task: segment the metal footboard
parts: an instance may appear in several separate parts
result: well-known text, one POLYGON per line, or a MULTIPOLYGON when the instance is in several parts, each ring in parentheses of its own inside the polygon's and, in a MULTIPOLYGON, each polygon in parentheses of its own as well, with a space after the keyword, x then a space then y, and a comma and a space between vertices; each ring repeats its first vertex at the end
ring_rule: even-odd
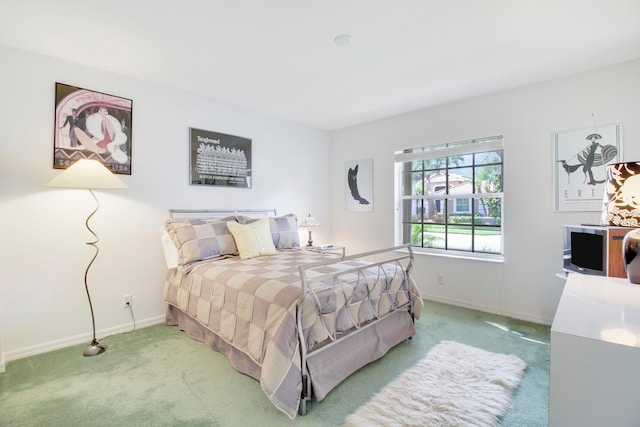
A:
POLYGON ((410 245, 404 245, 338 258, 333 258, 320 262, 302 265, 298 266, 301 280, 301 292, 297 307, 297 327, 299 338, 301 360, 302 392, 299 413, 303 416, 306 412, 306 405, 312 396, 312 382, 307 363, 309 357, 325 350, 343 340, 356 331, 370 327, 390 315, 400 310, 408 311, 412 318, 413 296, 411 292, 409 279, 413 265, 413 252, 410 245), (380 279, 389 274, 390 268, 395 274, 402 273, 402 282, 398 291, 405 291, 409 301, 399 305, 390 306, 389 312, 379 315, 377 309, 370 307, 375 317, 361 326, 349 313, 348 304, 355 291, 349 287, 354 283, 358 286, 362 283, 367 283, 367 298, 362 299, 370 304, 369 294, 378 286, 388 285, 389 281, 380 279), (337 328, 333 331, 325 324, 321 313, 321 303, 318 296, 316 287, 325 290, 332 286, 334 290, 342 291, 345 311, 352 326, 348 331, 338 333, 337 328), (309 350, 303 327, 303 303, 309 298, 315 299, 315 307, 318 312, 320 321, 329 338, 318 347, 309 350), (317 271, 327 266, 346 261, 363 261, 363 263, 340 271, 320 275, 317 271), (368 283, 376 270, 378 276, 373 282, 373 287, 368 283))

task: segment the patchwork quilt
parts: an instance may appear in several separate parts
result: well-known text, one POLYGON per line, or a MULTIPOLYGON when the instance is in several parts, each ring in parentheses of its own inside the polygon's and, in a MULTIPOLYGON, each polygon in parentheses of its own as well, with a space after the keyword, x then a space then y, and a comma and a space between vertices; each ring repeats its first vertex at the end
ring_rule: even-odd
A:
POLYGON ((262 389, 275 406, 292 418, 297 414, 302 389, 300 343, 297 325, 297 305, 302 300, 301 320, 303 335, 308 351, 339 338, 350 331, 409 302, 411 293, 414 315, 419 318, 423 303, 415 285, 410 278, 406 282, 404 269, 395 263, 361 268, 366 264, 353 260, 340 261, 307 271, 307 276, 311 281, 308 292, 302 297, 298 265, 327 260, 327 256, 304 250, 297 250, 244 260, 237 257, 198 262, 171 270, 164 285, 164 297, 167 302, 186 313, 208 329, 249 357, 261 367, 260 383, 262 389))

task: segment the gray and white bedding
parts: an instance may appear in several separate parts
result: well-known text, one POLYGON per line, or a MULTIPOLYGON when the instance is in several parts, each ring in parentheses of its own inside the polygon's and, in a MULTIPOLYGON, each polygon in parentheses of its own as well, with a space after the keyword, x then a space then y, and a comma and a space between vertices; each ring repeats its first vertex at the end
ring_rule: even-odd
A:
MULTIPOLYGON (((181 259, 189 261, 169 270, 164 289, 164 298, 173 310, 177 309, 192 319, 233 350, 225 352, 234 366, 248 362, 254 367, 246 372, 258 379, 264 392, 274 405, 293 419, 298 412, 303 384, 301 361, 301 336, 305 341, 303 345, 305 354, 337 340, 353 331, 401 307, 406 314, 410 304, 414 317, 419 318, 423 303, 414 283, 399 264, 387 264, 365 268, 361 260, 336 258, 333 262, 306 271, 308 291, 303 298, 299 266, 328 260, 327 256, 301 249, 281 247, 272 255, 256 256, 246 259, 228 253, 220 255, 201 241, 209 239, 209 244, 231 253, 229 238, 212 235, 226 232, 218 222, 209 223, 204 234, 200 229, 200 238, 181 240, 190 242, 184 250, 181 259), (231 359, 237 356, 244 360, 234 363, 231 359), (298 315, 302 331, 298 332, 298 315), (218 228, 217 232, 210 233, 209 229, 218 228), (197 259, 204 253, 206 259, 197 259)), ((179 229, 186 227, 187 234, 194 236, 192 225, 174 223, 179 229)), ((412 324, 409 320, 404 328, 408 337, 414 333, 412 324)), ((168 225, 169 235, 173 232, 174 243, 176 230, 168 225)))

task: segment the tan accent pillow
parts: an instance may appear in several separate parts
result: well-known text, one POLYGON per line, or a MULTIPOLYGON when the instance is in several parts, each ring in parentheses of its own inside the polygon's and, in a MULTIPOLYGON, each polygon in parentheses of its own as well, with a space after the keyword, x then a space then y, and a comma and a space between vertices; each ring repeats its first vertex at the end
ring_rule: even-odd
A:
POLYGON ((240 224, 236 222, 228 221, 227 225, 235 240, 241 259, 248 259, 260 256, 278 254, 272 239, 269 220, 266 218, 247 224, 240 224))

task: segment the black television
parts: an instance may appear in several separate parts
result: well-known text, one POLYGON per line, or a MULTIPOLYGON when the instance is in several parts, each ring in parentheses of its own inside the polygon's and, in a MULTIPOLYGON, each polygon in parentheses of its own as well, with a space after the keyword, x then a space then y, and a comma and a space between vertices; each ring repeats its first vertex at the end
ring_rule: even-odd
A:
POLYGON ((578 226, 570 225, 564 225, 564 254, 563 252, 564 263, 563 268, 565 272, 578 272, 583 274, 596 275, 607 275, 607 248, 608 240, 606 227, 582 225, 578 226))

